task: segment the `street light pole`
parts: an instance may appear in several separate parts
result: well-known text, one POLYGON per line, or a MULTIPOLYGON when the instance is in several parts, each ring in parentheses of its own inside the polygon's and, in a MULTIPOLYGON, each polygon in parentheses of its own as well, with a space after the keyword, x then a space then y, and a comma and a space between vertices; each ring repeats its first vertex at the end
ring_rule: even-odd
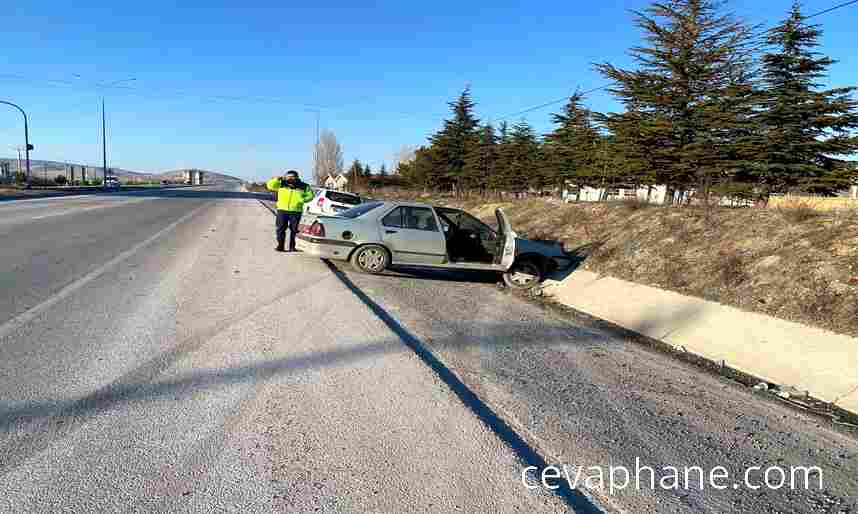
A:
POLYGON ((104 97, 102 97, 102 121, 103 163, 103 180, 102 185, 106 187, 106 180, 107 176, 106 172, 107 168, 106 151, 106 127, 105 104, 104 97))
MULTIPOLYGON (((103 181, 103 185, 105 184, 107 176, 106 143, 106 125, 105 102, 104 96, 102 94, 102 133, 103 181)), ((118 80, 108 83, 103 83, 95 84, 95 87, 102 89, 112 87, 125 82, 135 81, 137 78, 128 78, 126 79, 118 80)), ((77 78, 83 78, 78 75, 77 78)))
POLYGON ((30 185, 30 159, 29 155, 30 149, 28 130, 28 118, 26 112, 19 106, 13 103, 6 101, 0 100, 0 104, 3 104, 11 106, 19 110, 23 116, 24 120, 25 144, 26 165, 27 177, 27 182, 28 188, 30 185))

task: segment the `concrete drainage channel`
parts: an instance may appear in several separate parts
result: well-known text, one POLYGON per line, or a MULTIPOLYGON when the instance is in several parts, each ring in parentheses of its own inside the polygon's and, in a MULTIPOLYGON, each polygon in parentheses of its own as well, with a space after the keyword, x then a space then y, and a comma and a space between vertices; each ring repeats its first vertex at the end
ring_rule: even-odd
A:
MULTIPOLYGON (((532 476, 541 476, 542 471, 549 466, 547 456, 555 462, 560 462, 523 427, 518 424, 513 417, 501 415, 502 409, 483 400, 468 387, 462 379, 423 343, 406 329, 399 322, 358 287, 340 270, 329 261, 322 259, 329 270, 381 321, 437 376, 462 403, 473 414, 507 446, 513 451, 523 465, 536 468, 532 476)), ((599 502, 583 491, 572 489, 566 481, 559 479, 548 484, 558 487, 552 491, 560 498, 576 513, 591 514, 614 512, 605 505, 611 505, 606 500, 599 502)), ((276 216, 276 210, 264 201, 259 199, 260 204, 276 216)))
POLYGON ((613 336, 626 339, 681 361, 692 365, 701 370, 730 380, 740 386, 752 389, 758 396, 820 418, 830 423, 832 428, 852 437, 858 438, 858 415, 839 407, 835 404, 814 398, 806 391, 798 391, 793 388, 767 382, 761 378, 729 366, 724 362, 715 361, 628 329, 603 319, 595 317, 558 302, 543 294, 540 289, 523 294, 513 292, 509 294, 519 294, 544 309, 557 313, 566 318, 573 318, 576 322, 611 333, 613 336))

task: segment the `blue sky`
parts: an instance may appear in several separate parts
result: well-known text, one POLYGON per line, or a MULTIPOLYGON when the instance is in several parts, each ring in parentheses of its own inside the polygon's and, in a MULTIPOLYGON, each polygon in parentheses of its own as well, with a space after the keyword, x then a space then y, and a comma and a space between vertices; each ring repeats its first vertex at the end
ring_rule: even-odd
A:
MULTIPOLYGON (((210 1, 86 2, 16 1, 4 7, 0 99, 18 102, 30 112, 33 158, 100 164, 100 97, 107 97, 109 165, 152 172, 190 166, 223 171, 257 180, 287 168, 297 168, 309 177, 317 107, 322 127, 334 130, 342 144, 347 162, 356 157, 375 166, 389 161, 401 145, 418 145, 441 124, 449 102, 470 84, 480 118, 495 119, 605 82, 591 67, 594 62, 630 63, 625 50, 641 41, 628 10, 645 7, 648 1, 516 3, 492 1, 378 2, 374 3, 265 1, 226 2, 210 1), (105 88, 96 85, 130 78, 137 79, 105 88)), ((830 85, 858 85, 858 61, 854 31, 858 16, 858 4, 815 19, 825 29, 821 50, 841 61, 831 69, 830 85)), ((785 15, 792 0, 732 1, 732 10, 749 21, 770 26, 785 15)), ((20 120, 11 109, 0 112, 0 156, 12 156, 22 137, 20 120)), ((561 104, 521 116, 543 133, 550 128, 549 114, 561 104)), ((618 107, 603 91, 589 96, 589 107, 604 112, 618 107)), ((841 2, 834 0, 807 0, 804 9, 811 14, 841 2)))

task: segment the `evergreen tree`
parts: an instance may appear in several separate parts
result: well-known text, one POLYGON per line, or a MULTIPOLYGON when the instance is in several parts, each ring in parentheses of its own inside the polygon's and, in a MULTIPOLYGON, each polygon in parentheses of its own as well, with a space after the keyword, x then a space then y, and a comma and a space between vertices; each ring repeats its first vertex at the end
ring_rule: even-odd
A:
POLYGON ((480 129, 478 144, 472 145, 467 154, 463 171, 464 185, 465 189, 477 189, 481 195, 485 195, 490 185, 490 179, 494 172, 497 159, 497 138, 492 125, 488 124, 480 129))
POLYGON ((591 178, 606 176, 606 166, 617 176, 611 182, 621 180, 636 187, 656 185, 658 181, 657 170, 662 169, 666 164, 659 153, 651 150, 665 143, 654 136, 664 132, 648 127, 648 123, 658 122, 656 118, 634 110, 629 110, 624 112, 597 116, 599 120, 610 134, 599 143, 602 148, 598 155, 608 157, 607 163, 603 157, 594 163, 591 178), (598 168, 602 168, 601 173, 598 168))
POLYGON ((592 113, 581 105, 582 96, 576 93, 569 100, 561 114, 552 114, 552 121, 558 126, 545 137, 544 151, 545 155, 544 176, 545 182, 557 185, 561 190, 566 181, 570 181, 580 186, 591 184, 596 171, 599 136, 599 132, 594 122, 592 113))
POLYGON ((372 171, 370 165, 367 163, 364 168, 363 175, 366 179, 370 179, 372 175, 372 171))
POLYGON ((507 121, 503 121, 498 124, 496 137, 495 158, 493 165, 493 171, 488 177, 488 188, 497 191, 509 189, 509 164, 508 157, 510 153, 509 148, 511 140, 509 127, 507 121))
POLYGON ((639 67, 635 70, 623 70, 606 63, 597 66, 600 72, 617 84, 611 91, 625 104, 627 111, 638 112, 638 146, 644 141, 660 141, 659 145, 649 147, 660 164, 658 181, 674 189, 685 190, 697 184, 706 188, 712 182, 738 170, 735 134, 739 132, 752 111, 753 103, 748 91, 753 77, 752 29, 730 15, 720 13, 722 2, 715 0, 671 0, 663 3, 653 3, 642 12, 636 12, 636 24, 645 34, 646 46, 631 48, 630 54, 639 67))
POLYGON ((758 178, 768 192, 782 192, 793 189, 829 192, 849 185, 850 178, 832 158, 858 152, 858 138, 850 135, 850 131, 858 128, 858 104, 849 96, 857 88, 841 88, 819 91, 819 81, 825 77, 827 70, 835 61, 814 51, 822 32, 818 25, 809 25, 801 12, 800 4, 795 2, 787 19, 767 32, 766 42, 774 48, 762 58, 763 78, 765 89, 758 122, 764 129, 757 172, 758 178))
POLYGON ((399 173, 404 181, 413 187, 428 189, 435 187, 434 178, 432 173, 435 168, 435 160, 433 148, 424 146, 415 151, 414 159, 406 163, 400 163, 399 173))
POLYGON ((437 186, 447 190, 460 191, 463 180, 466 155, 471 148, 477 145, 477 129, 479 121, 473 114, 474 104, 470 96, 470 89, 466 88, 455 102, 448 103, 453 113, 452 119, 445 120, 443 127, 439 132, 432 136, 430 140, 436 155, 436 161, 437 167, 434 173, 437 186))
POLYGON ((378 174, 381 179, 384 179, 387 175, 386 164, 384 163, 383 162, 379 170, 378 174))
POLYGON ((505 175, 503 179, 504 187, 516 192, 522 192, 527 190, 528 186, 535 187, 540 187, 544 185, 541 175, 533 171, 539 168, 539 142, 533 129, 527 122, 521 121, 513 127, 508 139, 502 150, 504 160, 506 164, 505 175))
POLYGON ((348 180, 352 183, 352 188, 355 189, 360 186, 363 182, 362 178, 363 172, 363 166, 359 160, 355 159, 349 168, 347 172, 347 176, 348 180))

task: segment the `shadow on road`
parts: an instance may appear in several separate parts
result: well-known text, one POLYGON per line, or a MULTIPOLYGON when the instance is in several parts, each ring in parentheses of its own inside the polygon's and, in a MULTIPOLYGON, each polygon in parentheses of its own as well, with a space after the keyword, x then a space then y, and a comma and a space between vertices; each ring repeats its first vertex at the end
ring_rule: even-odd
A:
POLYGON ((493 284, 500 282, 500 274, 496 272, 464 270, 451 270, 416 268, 410 268, 406 266, 392 266, 390 271, 375 276, 378 277, 386 277, 392 279, 399 279, 403 278, 429 281, 458 282, 493 284))

